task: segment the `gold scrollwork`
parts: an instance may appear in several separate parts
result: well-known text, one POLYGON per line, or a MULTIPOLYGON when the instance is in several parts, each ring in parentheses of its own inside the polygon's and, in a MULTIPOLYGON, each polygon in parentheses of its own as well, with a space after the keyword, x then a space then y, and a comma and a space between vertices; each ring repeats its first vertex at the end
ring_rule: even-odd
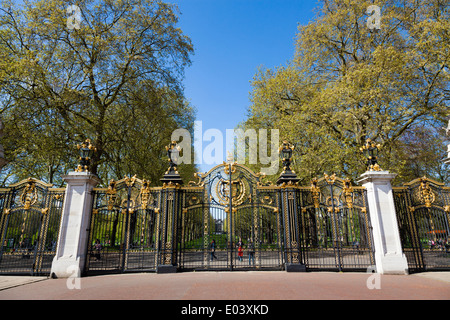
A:
POLYGON ((151 202, 149 203, 153 202, 153 198, 150 192, 150 181, 144 179, 142 183, 142 186, 140 192, 140 197, 141 205, 142 209, 147 209, 148 203, 151 202))
POLYGON ((315 209, 320 207, 320 194, 321 192, 319 187, 318 186, 318 180, 317 178, 313 178, 311 182, 311 191, 314 204, 315 209))
POLYGON ((187 201, 189 205, 190 206, 191 206, 195 205, 200 204, 201 200, 199 196, 195 195, 191 195, 190 197, 189 195, 188 201, 187 201))
POLYGON ((180 189, 181 187, 182 186, 178 183, 175 183, 171 181, 167 182, 169 183, 163 183, 163 184, 162 188, 165 189, 180 189))
POLYGON ((417 194, 417 196, 421 203, 422 203, 426 206, 424 207, 430 208, 432 205, 436 200, 436 196, 434 192, 432 190, 426 177, 424 177, 420 179, 420 183, 419 188, 417 194))
POLYGON ((353 208, 353 187, 352 187, 350 179, 348 179, 348 178, 344 180, 344 185, 342 193, 342 195, 346 204, 347 204, 348 208, 353 208))
MULTIPOLYGON (((246 191, 245 184, 239 179, 231 181, 231 197, 233 205, 238 205, 242 204, 245 200, 246 191)), ((228 205, 230 198, 230 181, 222 179, 216 184, 216 194, 218 198, 218 202, 223 205, 228 205)))
POLYGON ((133 210, 134 204, 134 202, 131 198, 129 204, 127 199, 123 199, 121 203, 122 210, 121 212, 122 214, 126 214, 128 206, 129 206, 129 214, 135 213, 134 212, 134 208, 133 210))
POLYGON ((166 265, 171 264, 171 253, 172 245, 170 241, 168 242, 166 242, 166 247, 165 245, 166 250, 165 259, 165 263, 166 265))
POLYGON ((265 194, 267 195, 262 196, 260 199, 261 204, 269 205, 273 204, 274 200, 272 196, 265 194))
POLYGON ((334 173, 330 176, 327 174, 324 175, 324 177, 326 181, 329 185, 333 185, 336 179, 336 174, 334 173))
POLYGON ((134 176, 130 178, 127 176, 124 177, 126 185, 129 187, 134 185, 134 184, 137 179, 136 175, 134 175, 134 176))
POLYGON ((112 179, 113 180, 110 180, 106 194, 106 198, 107 206, 108 210, 112 210, 117 198, 116 182, 112 179))
POLYGON ((202 173, 198 172, 196 173, 194 173, 194 177, 198 179, 198 181, 197 182, 193 181, 189 181, 188 184, 189 186, 193 186, 202 187, 204 185, 204 181, 201 180, 203 180, 202 173))
POLYGON ((378 163, 373 164, 369 165, 369 171, 382 171, 382 170, 378 163))
POLYGON ((334 196, 333 198, 329 197, 328 196, 325 202, 328 207, 327 208, 327 209, 329 213, 333 213, 333 206, 334 208, 334 213, 340 213, 339 200, 338 196, 334 196))
MULTIPOLYGON (((299 256, 298 252, 293 251, 295 252, 292 253, 292 263, 299 263, 298 254, 299 256)), ((294 241, 291 241, 292 248, 295 250, 295 247, 296 249, 298 244, 297 241, 293 240, 294 241)))
MULTIPOLYGON (((225 174, 229 175, 230 173, 230 166, 229 166, 224 163, 224 170, 225 174)), ((230 163, 231 165, 231 174, 235 173, 236 171, 236 163, 230 163)))
POLYGON ((37 195, 37 191, 34 183, 30 178, 27 184, 23 190, 21 195, 20 197, 20 201, 24 208, 26 210, 30 209, 31 206, 35 204, 38 198, 37 195))

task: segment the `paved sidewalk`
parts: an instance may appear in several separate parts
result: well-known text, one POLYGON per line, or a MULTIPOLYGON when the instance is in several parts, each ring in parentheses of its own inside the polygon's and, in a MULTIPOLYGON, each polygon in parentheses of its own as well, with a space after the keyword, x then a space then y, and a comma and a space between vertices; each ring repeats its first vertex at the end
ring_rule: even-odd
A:
POLYGON ((166 300, 312 300, 388 300, 392 299, 413 300, 450 300, 450 272, 426 273, 400 276, 359 273, 338 273, 326 272, 304 273, 269 272, 194 272, 190 273, 164 274, 131 274, 98 276, 81 278, 78 283, 73 279, 54 279, 39 277, 20 277, 0 276, 0 300, 166 300))
POLYGON ((3 290, 12 288, 32 283, 45 280, 49 279, 46 277, 41 277, 21 276, 0 276, 0 291, 3 290))

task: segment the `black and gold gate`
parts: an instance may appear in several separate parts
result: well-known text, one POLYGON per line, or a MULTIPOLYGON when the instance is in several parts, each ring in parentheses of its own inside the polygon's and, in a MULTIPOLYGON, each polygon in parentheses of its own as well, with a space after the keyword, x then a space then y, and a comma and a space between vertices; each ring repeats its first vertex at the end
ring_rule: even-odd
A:
POLYGON ((449 226, 450 218, 450 188, 446 187, 440 183, 424 177, 412 181, 401 187, 394 188, 393 193, 403 250, 407 258, 409 270, 411 272, 417 272, 437 270, 450 270, 450 230, 449 226))
POLYGON ((353 186, 348 178, 344 180, 332 175, 326 175, 320 179, 313 179, 310 187, 299 187, 298 194, 298 201, 301 205, 301 218, 302 250, 304 262, 308 270, 332 270, 336 271, 355 270, 365 271, 370 268, 375 268, 372 230, 366 198, 366 191, 364 187, 353 186))
POLYGON ((260 177, 244 166, 234 163, 225 163, 215 167, 205 174, 197 174, 198 181, 183 185, 175 166, 171 166, 162 179, 164 186, 150 188, 149 182, 132 177, 110 182, 108 188, 95 188, 85 273, 126 272, 138 271, 175 272, 179 270, 277 270, 296 271, 319 270, 366 270, 375 265, 369 211, 366 202, 366 190, 362 187, 352 186, 349 180, 342 180, 334 176, 315 179, 309 187, 299 186, 293 174, 284 172, 276 185, 262 183, 260 177))
POLYGON ((1 239, 0 256, 0 274, 18 274, 41 275, 49 275, 52 261, 55 255, 65 192, 65 188, 51 188, 54 186, 32 178, 28 178, 7 188, 0 189, 0 235, 1 239))
POLYGON ((282 221, 279 212, 279 188, 271 186, 262 186, 259 177, 245 167, 238 164, 225 163, 215 167, 205 174, 198 174, 199 182, 191 182, 189 187, 182 188, 183 194, 183 205, 178 229, 179 235, 178 240, 179 268, 187 270, 228 270, 261 269, 280 269, 284 267, 283 241, 282 221))
POLYGON ((94 197, 89 236, 88 245, 88 252, 85 269, 86 274, 111 272, 154 271, 156 267, 159 233, 159 214, 160 188, 150 188, 150 182, 134 177, 130 178, 126 177, 118 181, 110 180, 108 188, 94 188, 94 197))

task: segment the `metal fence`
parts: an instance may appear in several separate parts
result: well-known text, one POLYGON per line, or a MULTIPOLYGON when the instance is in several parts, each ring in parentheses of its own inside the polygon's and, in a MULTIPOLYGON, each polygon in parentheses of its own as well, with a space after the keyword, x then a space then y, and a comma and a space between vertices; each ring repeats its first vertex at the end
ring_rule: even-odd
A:
POLYGON ((352 186, 349 180, 343 180, 333 176, 313 180, 311 187, 300 189, 297 195, 302 206, 300 210, 301 214, 301 224, 303 241, 302 245, 306 267, 311 270, 365 270, 375 265, 372 232, 366 197, 366 190, 362 187, 352 186))
MULTIPOLYGON (((243 165, 224 163, 198 176, 199 180, 183 186, 167 185, 160 187, 150 187, 150 182, 133 177, 117 181, 111 180, 106 188, 94 188, 84 274, 157 271, 160 265, 172 266, 180 270, 284 270, 287 264, 303 264, 307 270, 364 270, 374 266, 373 242, 365 189, 333 176, 313 180, 310 186, 264 184, 259 177, 243 165)), ((2 244, 0 255, 0 273, 49 274, 56 249, 66 188, 58 189, 32 178, 0 190, 0 232, 2 244)), ((430 252, 436 252, 438 246, 445 248, 443 241, 448 233, 448 213, 443 205, 427 212, 440 216, 419 220, 416 224, 428 222, 428 232, 432 231, 436 241, 430 252), (442 212, 447 213, 443 221, 442 212)), ((399 219, 404 225, 410 220, 399 219)), ((419 240, 413 237, 411 241, 417 244, 419 240)), ((416 250, 407 256, 417 256, 416 250)), ((428 251, 422 251, 422 256, 427 256, 428 251)))
POLYGON ((203 178, 207 183, 199 187, 187 188, 183 190, 185 199, 181 221, 181 235, 179 243, 180 253, 180 268, 187 270, 248 270, 279 269, 283 268, 284 262, 283 252, 282 223, 278 208, 278 192, 277 188, 259 186, 251 181, 248 172, 242 173, 235 172, 232 176, 232 199, 230 204, 228 196, 230 176, 221 171, 225 168, 218 167, 203 178))
POLYGON ((287 264, 296 263, 303 264, 307 270, 364 270, 375 265, 371 229, 365 191, 363 187, 352 186, 349 180, 343 180, 332 176, 313 181, 312 186, 304 187, 294 184, 279 186, 261 183, 260 177, 241 165, 224 164, 211 169, 208 173, 198 176, 200 181, 184 186, 164 186, 160 188, 150 188, 149 182, 135 178, 126 178, 119 181, 110 181, 108 188, 95 188, 86 266, 86 274, 113 272, 156 271, 159 265, 172 265, 181 270, 283 270, 287 264))
POLYGON ((54 188, 50 185, 35 179, 30 178, 6 188, 0 189, 0 235, 2 244, 0 248, 0 274, 16 274, 49 275, 53 258, 55 256, 65 192, 65 188, 54 188))
POLYGON ((111 272, 144 271, 154 271, 156 267, 156 258, 158 247, 159 222, 158 218, 159 204, 159 189, 151 188, 148 181, 138 179, 134 178, 125 178, 119 181, 110 181, 108 188, 94 188, 94 197, 88 244, 88 250, 85 273, 89 274, 111 272))
POLYGON ((410 272, 415 272, 445 270, 450 270, 450 231, 449 227, 450 215, 450 188, 446 187, 441 183, 423 177, 412 181, 406 184, 402 187, 394 188, 393 193, 402 246, 407 259, 410 272))

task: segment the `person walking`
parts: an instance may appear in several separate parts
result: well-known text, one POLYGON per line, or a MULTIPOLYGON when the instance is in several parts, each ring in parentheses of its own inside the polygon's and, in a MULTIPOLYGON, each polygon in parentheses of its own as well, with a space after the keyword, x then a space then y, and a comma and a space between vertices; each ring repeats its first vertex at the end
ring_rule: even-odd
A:
POLYGON ((97 261, 101 259, 101 254, 102 246, 99 240, 100 239, 96 239, 96 241, 94 245, 94 247, 96 254, 95 252, 95 257, 97 261))
POLYGON ((215 251, 216 247, 215 239, 213 239, 210 245, 211 261, 213 261, 213 258, 218 259, 215 255, 215 251))
POLYGON ((249 257, 249 266, 253 265, 255 264, 255 260, 254 256, 255 252, 255 248, 253 243, 254 242, 249 239, 248 243, 249 257))

